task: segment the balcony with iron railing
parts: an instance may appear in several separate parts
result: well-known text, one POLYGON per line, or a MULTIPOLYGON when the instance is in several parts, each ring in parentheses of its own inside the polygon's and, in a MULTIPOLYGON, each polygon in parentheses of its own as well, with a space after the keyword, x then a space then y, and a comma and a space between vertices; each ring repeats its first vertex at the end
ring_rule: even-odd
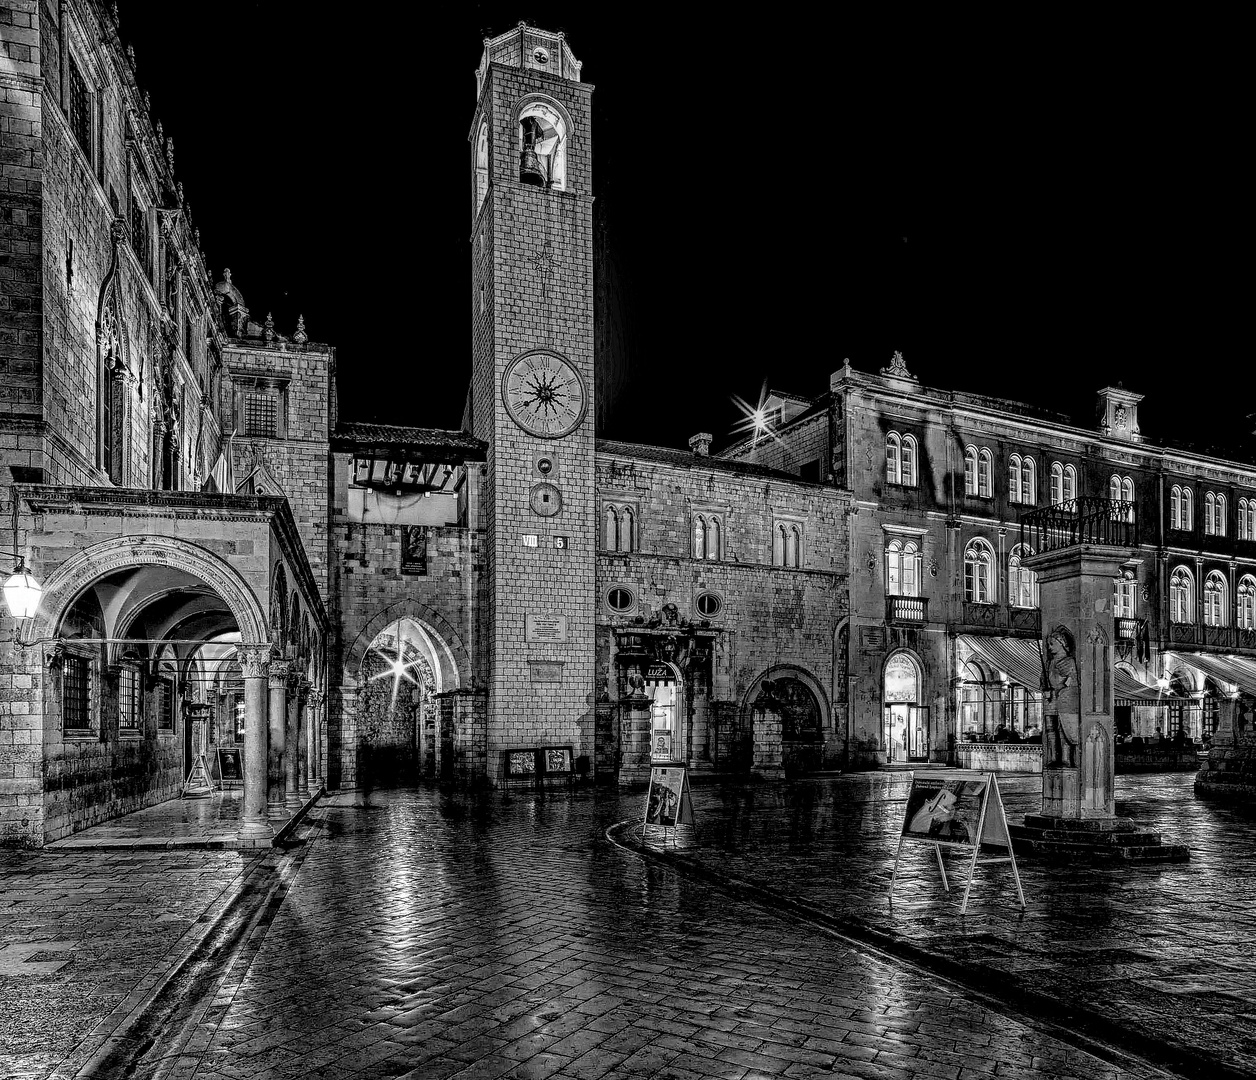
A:
POLYGON ((1169 622, 1167 639, 1170 646, 1182 646, 1222 652, 1245 652, 1256 653, 1256 629, 1243 627, 1210 625, 1203 623, 1169 622))
POLYGON ((1139 543, 1139 526, 1136 502, 1093 497, 1083 497, 1029 511, 1020 518, 1020 541, 1036 554, 1082 545, 1097 545, 1121 547, 1136 547, 1139 543))
POLYGON ((978 603, 965 600, 963 604, 959 625, 955 629, 959 632, 995 632, 1009 634, 1013 636, 1024 635, 1037 637, 1041 629, 1041 614, 1038 608, 1020 607, 1006 604, 978 603))

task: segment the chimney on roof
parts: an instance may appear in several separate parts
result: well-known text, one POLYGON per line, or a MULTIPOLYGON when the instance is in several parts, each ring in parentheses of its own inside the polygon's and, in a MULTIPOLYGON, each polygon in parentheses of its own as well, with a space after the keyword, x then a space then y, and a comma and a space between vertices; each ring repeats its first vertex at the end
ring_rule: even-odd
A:
POLYGON ((713 438, 712 434, 708 433, 699 433, 688 439, 688 445, 696 456, 707 457, 710 453, 710 449, 713 438))

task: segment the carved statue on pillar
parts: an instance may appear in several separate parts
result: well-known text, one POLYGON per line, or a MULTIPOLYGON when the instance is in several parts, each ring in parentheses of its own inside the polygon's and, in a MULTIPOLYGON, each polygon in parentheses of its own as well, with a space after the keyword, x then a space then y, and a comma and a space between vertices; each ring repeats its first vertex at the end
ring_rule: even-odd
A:
POLYGON ((1093 723, 1084 746, 1082 756, 1082 809, 1104 813, 1112 813, 1109 779, 1108 756, 1110 752, 1107 734, 1100 723, 1093 723))
POLYGON ((1047 678, 1048 682, 1045 729, 1044 768, 1074 768, 1077 763, 1077 750, 1080 733, 1080 673, 1072 635, 1064 626, 1057 626, 1047 638, 1047 678))

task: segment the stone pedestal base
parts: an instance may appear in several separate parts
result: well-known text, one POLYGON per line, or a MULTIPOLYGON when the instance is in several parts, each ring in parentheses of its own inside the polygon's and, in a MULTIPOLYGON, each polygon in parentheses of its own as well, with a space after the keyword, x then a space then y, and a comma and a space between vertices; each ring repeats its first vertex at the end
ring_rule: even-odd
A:
POLYGON ((1041 815, 1048 817, 1066 819, 1080 819, 1080 778, 1076 769, 1068 769, 1048 768, 1043 770, 1041 815))
POLYGON ((1017 856, 1035 855, 1067 861, 1120 861, 1136 863, 1189 861, 1189 850, 1183 845, 1163 844, 1159 833, 1129 819, 1110 817, 1080 819, 1055 816, 1045 812, 1027 815, 1022 824, 1008 826, 1017 856))

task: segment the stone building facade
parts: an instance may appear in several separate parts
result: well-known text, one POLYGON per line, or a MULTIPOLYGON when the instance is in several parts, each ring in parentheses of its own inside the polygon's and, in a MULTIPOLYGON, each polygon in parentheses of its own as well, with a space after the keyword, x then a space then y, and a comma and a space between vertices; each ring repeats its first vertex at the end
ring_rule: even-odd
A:
POLYGON ((1116 660, 1112 683, 1118 736, 1142 742, 1178 733, 1201 742, 1256 691, 1256 471, 1249 465, 1152 443, 1139 431, 1139 395, 1115 386, 1099 391, 1096 427, 1088 429, 1024 403, 922 386, 898 355, 875 375, 845 365, 833 374, 829 393, 811 400, 772 394, 763 409, 774 438, 752 437, 725 451, 732 460, 760 462, 814 476, 817 466, 852 497, 849 537, 849 633, 843 641, 849 683, 851 764, 939 760, 972 767, 1041 769, 1042 637, 1036 577, 1021 562, 1035 554, 1038 527, 1075 531, 1087 515, 1103 514, 1116 524, 1136 526, 1138 539, 1113 586, 1116 660))

